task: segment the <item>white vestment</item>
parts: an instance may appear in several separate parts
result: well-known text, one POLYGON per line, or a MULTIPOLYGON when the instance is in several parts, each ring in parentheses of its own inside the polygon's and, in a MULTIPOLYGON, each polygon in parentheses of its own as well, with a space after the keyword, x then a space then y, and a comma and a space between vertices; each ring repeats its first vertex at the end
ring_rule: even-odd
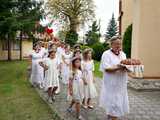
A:
POLYGON ((118 56, 114 54, 111 50, 108 50, 103 53, 101 62, 100 69, 103 73, 103 82, 100 97, 100 106, 105 109, 107 114, 110 115, 118 117, 120 117, 124 115, 129 112, 128 94, 127 91, 127 81, 128 79, 127 72, 123 71, 117 71, 113 73, 109 73, 105 71, 105 69, 110 68, 118 64, 120 64, 120 61, 126 59, 126 57, 125 53, 121 51, 119 55, 118 56))

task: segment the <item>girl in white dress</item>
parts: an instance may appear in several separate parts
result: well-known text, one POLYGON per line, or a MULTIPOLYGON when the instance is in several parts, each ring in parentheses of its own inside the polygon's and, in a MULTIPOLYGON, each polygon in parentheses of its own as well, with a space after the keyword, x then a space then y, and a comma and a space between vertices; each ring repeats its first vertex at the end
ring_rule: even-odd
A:
POLYGON ((44 81, 45 90, 47 90, 48 94, 49 98, 48 96, 48 100, 51 104, 55 99, 55 91, 57 90, 58 86, 59 79, 58 76, 58 71, 59 63, 56 57, 56 50, 52 49, 49 52, 49 57, 45 59, 39 63, 45 70, 45 77, 44 79, 45 83, 44 81))
POLYGON ((70 66, 71 68, 70 64, 72 56, 72 54, 70 50, 70 46, 68 45, 65 46, 65 51, 63 55, 62 56, 63 63, 62 68, 62 82, 67 85, 68 85, 70 70, 70 66))
POLYGON ((86 108, 93 109, 93 106, 91 104, 91 99, 95 98, 97 95, 97 93, 94 82, 95 82, 94 79, 94 73, 93 75, 94 67, 94 61, 92 59, 92 50, 90 49, 85 49, 83 54, 82 69, 84 77, 85 81, 86 79, 87 85, 84 86, 84 98, 82 104, 83 102, 83 107, 86 108))
POLYGON ((62 62, 62 55, 63 55, 65 51, 62 44, 60 42, 57 46, 57 53, 56 54, 60 62, 61 64, 62 62))
POLYGON ((68 109, 66 110, 69 112, 73 111, 72 110, 72 106, 75 104, 76 113, 77 115, 77 119, 81 120, 82 117, 80 115, 80 104, 82 101, 84 97, 84 84, 86 84, 85 80, 83 79, 83 75, 81 69, 81 58, 73 58, 72 63, 72 72, 70 74, 69 89, 70 94, 72 97, 72 101, 68 109))
POLYGON ((60 79, 62 79, 62 73, 61 75, 62 71, 62 65, 63 63, 62 56, 64 53, 65 52, 63 44, 62 45, 60 41, 59 44, 57 46, 57 51, 56 55, 60 63, 59 76, 60 79))
POLYGON ((48 50, 45 46, 45 43, 43 41, 39 41, 38 46, 39 44, 41 54, 43 55, 43 58, 47 58, 48 56, 48 50))
POLYGON ((32 53, 29 55, 31 62, 32 66, 31 64, 32 68, 31 66, 31 83, 33 86, 37 86, 40 87, 42 82, 43 82, 44 75, 43 68, 39 65, 39 61, 41 61, 43 57, 43 55, 41 54, 39 46, 36 44, 33 49, 34 49, 32 53))
POLYGON ((62 71, 61 73, 62 67, 62 56, 64 53, 64 49, 60 42, 58 42, 56 46, 57 48, 56 56, 58 60, 60 65, 59 66, 59 71, 58 69, 59 73, 59 78, 58 89, 56 90, 56 94, 59 94, 60 92, 60 80, 62 80, 62 73, 61 75, 62 71))
MULTIPOLYGON (((38 46, 39 44, 40 52, 41 54, 43 59, 47 58, 48 56, 48 49, 46 45, 45 47, 45 43, 43 41, 39 41, 38 46)), ((39 88, 40 87, 42 90, 44 87, 44 79, 40 84, 39 88)), ((45 76, 44 70, 43 73, 45 76)))
POLYGON ((129 112, 128 94, 127 91, 127 70, 123 67, 119 65, 122 60, 126 59, 126 57, 125 53, 121 51, 121 41, 119 37, 113 37, 111 40, 111 49, 105 51, 102 56, 101 62, 100 69, 103 73, 103 81, 102 88, 100 96, 100 106, 105 109, 108 116, 111 120, 116 120, 120 117, 123 116, 129 112))

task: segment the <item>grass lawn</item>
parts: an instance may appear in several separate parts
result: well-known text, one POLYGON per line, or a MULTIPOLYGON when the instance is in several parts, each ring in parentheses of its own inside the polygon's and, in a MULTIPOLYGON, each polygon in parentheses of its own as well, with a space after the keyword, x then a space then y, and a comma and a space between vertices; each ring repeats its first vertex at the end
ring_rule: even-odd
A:
POLYGON ((0 120, 53 120, 53 114, 51 110, 48 106, 39 96, 34 89, 33 87, 32 89, 29 83, 26 79, 26 71, 27 63, 23 61, 15 61, 13 62, 0 62, 0 120))
POLYGON ((98 61, 94 61, 95 65, 95 69, 94 73, 96 77, 101 77, 102 79, 102 72, 99 71, 100 62, 98 61))

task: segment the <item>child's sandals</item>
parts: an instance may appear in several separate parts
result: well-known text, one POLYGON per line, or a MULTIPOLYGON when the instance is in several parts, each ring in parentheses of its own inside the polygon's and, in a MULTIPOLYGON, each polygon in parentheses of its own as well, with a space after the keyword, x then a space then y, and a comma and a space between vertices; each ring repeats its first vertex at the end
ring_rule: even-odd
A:
POLYGON ((92 105, 88 105, 89 110, 90 109, 94 109, 94 108, 92 105))
POLYGON ((86 108, 87 110, 88 106, 83 104, 82 106, 85 110, 86 108))
POLYGON ((46 100, 51 104, 53 103, 53 101, 51 97, 50 97, 46 100))
POLYGON ((79 120, 83 120, 83 118, 80 114, 78 117, 77 115, 77 119, 79 120))
POLYGON ((55 96, 52 96, 52 101, 55 102, 55 96))

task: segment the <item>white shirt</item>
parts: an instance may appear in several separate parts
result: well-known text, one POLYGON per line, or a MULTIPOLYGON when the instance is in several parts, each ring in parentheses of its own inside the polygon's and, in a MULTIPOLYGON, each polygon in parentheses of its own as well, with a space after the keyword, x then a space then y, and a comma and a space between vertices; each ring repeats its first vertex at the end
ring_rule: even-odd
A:
POLYGON ((107 114, 119 117, 119 116, 123 116, 125 114, 129 112, 128 98, 127 89, 127 82, 128 78, 127 76, 127 72, 123 71, 120 70, 115 72, 111 73, 104 71, 108 68, 111 68, 116 65, 119 64, 120 64, 121 60, 127 59, 125 53, 121 51, 119 55, 115 55, 111 50, 108 50, 103 53, 101 62, 100 69, 103 73, 103 81, 101 93, 100 98, 100 106, 104 108, 106 110, 107 114))

